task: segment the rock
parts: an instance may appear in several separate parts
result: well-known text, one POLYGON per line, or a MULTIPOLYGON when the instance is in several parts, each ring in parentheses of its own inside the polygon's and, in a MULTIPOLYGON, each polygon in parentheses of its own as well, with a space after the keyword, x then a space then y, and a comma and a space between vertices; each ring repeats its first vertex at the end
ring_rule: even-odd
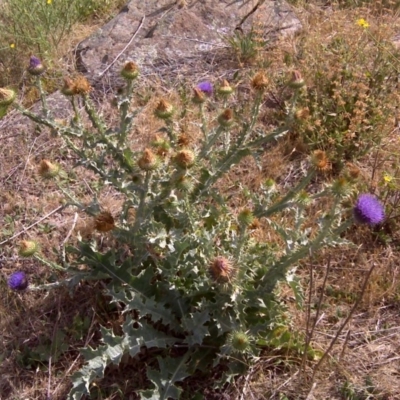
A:
MULTIPOLYGON (((255 22, 264 29, 264 39, 272 44, 278 36, 293 35, 301 29, 301 24, 288 4, 282 0, 177 0, 173 2, 169 0, 132 0, 124 6, 120 13, 91 36, 80 43, 75 50, 75 58, 77 69, 89 79, 92 85, 103 93, 123 83, 119 73, 126 62, 132 60, 138 64, 143 77, 161 77, 174 80, 193 78, 197 80, 208 76, 213 78, 218 70, 226 72, 227 60, 232 60, 232 51, 228 49, 227 38, 231 37, 237 28, 247 33, 255 22)), ((58 91, 46 97, 54 118, 65 118, 71 114, 70 102, 58 91)), ((1 126, 21 127, 27 123, 26 119, 15 112, 1 120, 1 126)), ((37 103, 33 108, 33 112, 40 112, 41 104, 37 103)))
POLYGON ((234 34, 235 28, 239 28, 246 33, 256 21, 264 30, 264 38, 270 42, 280 35, 293 34, 301 29, 301 24, 286 1, 254 0, 178 0, 174 3, 169 0, 131 0, 117 16, 101 28, 93 35, 79 44, 76 50, 76 62, 78 70, 85 74, 93 83, 109 79, 113 81, 117 78, 122 67, 128 60, 134 60, 139 66, 143 76, 153 75, 178 77, 204 76, 214 71, 222 62, 227 52, 227 38, 234 34))

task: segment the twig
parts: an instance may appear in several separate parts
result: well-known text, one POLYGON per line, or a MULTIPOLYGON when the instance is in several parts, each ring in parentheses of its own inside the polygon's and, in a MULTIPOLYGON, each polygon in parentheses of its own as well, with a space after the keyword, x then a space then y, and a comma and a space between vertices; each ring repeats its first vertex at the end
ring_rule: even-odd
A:
POLYGON ((59 211, 65 207, 65 205, 61 205, 35 222, 29 226, 25 228, 21 231, 15 234, 9 238, 1 242, 0 241, 0 245, 2 245, 8 242, 25 233, 30 229, 38 224, 47 218, 59 211))
POLYGON ((313 384, 306 398, 306 400, 310 400, 314 399, 313 393, 315 389, 316 385, 316 383, 313 383, 313 384))
POLYGON ((364 294, 370 277, 374 269, 376 264, 374 263, 368 272, 364 280, 362 288, 359 296, 357 300, 354 304, 347 317, 336 333, 329 346, 315 367, 313 373, 311 380, 313 383, 316 373, 331 350, 339 337, 344 328, 348 323, 352 317, 356 309, 359 305, 364 294))
POLYGON ((60 245, 61 262, 62 262, 64 268, 66 263, 65 261, 66 259, 65 250, 65 245, 72 233, 75 228, 78 217, 78 213, 76 212, 75 211, 74 219, 71 227, 69 231, 64 239, 60 245))
POLYGON ((31 156, 34 145, 35 146, 37 138, 35 138, 32 145, 31 146, 29 150, 29 151, 26 162, 24 163, 24 167, 21 175, 22 175, 17 188, 16 191, 18 192, 20 187, 26 171, 27 165, 31 156))
MULTIPOLYGON (((317 309, 314 321, 310 331, 308 331, 309 326, 308 326, 310 314, 307 317, 307 324, 306 339, 304 353, 302 362, 302 366, 305 370, 305 365, 307 357, 308 348, 310 344, 317 325, 319 321, 319 317, 321 310, 323 297, 328 277, 330 271, 331 261, 329 256, 326 271, 319 298, 318 300, 317 309)), ((312 279, 313 268, 313 264, 311 264, 310 287, 310 291, 309 302, 311 298, 311 292, 313 284, 312 279)), ((310 303, 308 309, 310 313, 311 304, 310 303)))
POLYGON ((130 45, 134 39, 141 28, 143 24, 145 19, 145 15, 142 16, 144 17, 142 17, 138 27, 127 44, 122 50, 116 57, 109 65, 104 71, 99 74, 99 77, 103 76, 115 63, 119 58, 126 50, 130 45))

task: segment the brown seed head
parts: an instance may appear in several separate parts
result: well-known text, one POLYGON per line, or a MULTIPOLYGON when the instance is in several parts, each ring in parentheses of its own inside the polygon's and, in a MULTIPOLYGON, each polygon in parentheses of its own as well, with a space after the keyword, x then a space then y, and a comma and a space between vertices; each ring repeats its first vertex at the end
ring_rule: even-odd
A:
POLYGON ((8 106, 11 104, 12 104, 16 97, 16 93, 13 90, 4 88, 0 88, 0 106, 8 106))
POLYGON ((58 175, 60 169, 58 165, 51 163, 49 160, 43 159, 39 164, 38 172, 41 177, 47 179, 53 178, 58 175))
POLYGON ((174 111, 174 107, 167 101, 165 99, 161 99, 158 103, 154 112, 157 117, 164 120, 168 119, 172 116, 174 111))
POLYGON ((147 171, 151 171, 156 169, 159 165, 159 160, 157 156, 151 151, 153 150, 146 148, 148 149, 145 149, 141 157, 138 161, 138 165, 142 170, 147 171))
POLYGON ((33 255, 39 250, 39 246, 38 245, 35 241, 28 240, 24 240, 20 242, 19 247, 19 254, 24 257, 29 257, 33 255))
POLYGON ((229 96, 233 92, 233 88, 232 88, 227 80, 223 80, 222 84, 221 85, 218 89, 217 92, 221 95, 225 97, 229 96))
POLYGON ((227 258, 219 256, 212 261, 209 266, 209 272, 214 281, 218 283, 226 283, 231 281, 235 274, 235 269, 227 258))
POLYGON ((289 82, 289 86, 294 89, 298 89, 304 86, 305 84, 305 82, 301 74, 298 70, 294 70, 292 73, 292 77, 290 81, 289 82))
POLYGON ((205 102, 207 98, 206 97, 205 93, 198 88, 197 87, 193 89, 195 90, 194 91, 193 102, 197 104, 201 104, 205 102))
POLYGON ((175 155, 174 160, 176 164, 180 167, 184 169, 190 168, 194 164, 195 160, 195 155, 192 150, 186 149, 182 149, 175 155))
POLYGON ((183 133, 179 135, 177 142, 180 147, 187 147, 191 142, 191 140, 188 134, 184 133, 183 133))
POLYGON ((113 217, 111 213, 107 211, 103 211, 95 217, 94 225, 96 230, 100 232, 107 232, 113 230, 115 227, 115 222, 113 217))
POLYGON ((310 111, 308 107, 300 109, 295 112, 295 118, 299 120, 304 120, 308 119, 310 115, 310 111))
POLYGON ((264 91, 267 87, 269 82, 268 79, 263 72, 258 72, 253 78, 251 84, 252 87, 257 91, 264 91))
POLYGON ((137 65, 137 64, 132 61, 130 61, 126 63, 121 72, 122 77, 123 77, 128 80, 133 80, 137 78, 139 74, 139 69, 137 65))
POLYGON ((226 109, 223 113, 219 115, 218 120, 219 123, 222 127, 227 128, 231 127, 233 125, 234 121, 234 117, 233 110, 231 109, 226 109))
POLYGON ((65 77, 64 80, 64 84, 61 90, 62 93, 67 96, 71 96, 75 94, 75 85, 73 81, 69 77, 65 77))
POLYGON ((317 170, 320 171, 325 172, 331 169, 331 164, 328 159, 326 154, 325 151, 319 150, 315 150, 312 155, 311 158, 312 163, 317 170))
POLYGON ((89 94, 92 89, 89 82, 88 81, 84 76, 78 76, 73 82, 73 88, 74 94, 82 95, 86 95, 89 94))

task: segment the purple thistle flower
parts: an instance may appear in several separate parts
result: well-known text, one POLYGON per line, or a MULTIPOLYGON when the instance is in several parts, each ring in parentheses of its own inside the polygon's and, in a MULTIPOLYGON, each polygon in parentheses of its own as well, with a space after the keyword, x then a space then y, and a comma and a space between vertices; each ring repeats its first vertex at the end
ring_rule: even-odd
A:
POLYGON ((45 69, 41 61, 38 57, 34 56, 31 56, 30 59, 28 70, 29 73, 33 75, 40 75, 43 73, 45 69))
POLYGON ((375 225, 381 223, 385 217, 385 213, 384 208, 380 201, 374 195, 370 194, 361 194, 358 198, 353 210, 354 214, 355 220, 360 223, 364 223, 370 225, 375 225))
POLYGON ((25 290, 28 286, 28 281, 27 277, 25 273, 21 271, 17 271, 12 274, 8 280, 8 286, 13 290, 20 291, 25 290))
POLYGON ((205 82, 200 82, 197 86, 198 89, 207 95, 210 96, 213 94, 213 87, 212 83, 208 81, 203 81, 205 82))

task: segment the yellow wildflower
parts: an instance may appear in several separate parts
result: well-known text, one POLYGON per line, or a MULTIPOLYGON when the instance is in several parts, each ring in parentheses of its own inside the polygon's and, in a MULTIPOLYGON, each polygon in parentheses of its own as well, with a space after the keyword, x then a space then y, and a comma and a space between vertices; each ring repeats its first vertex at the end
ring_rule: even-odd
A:
POLYGON ((15 43, 10 43, 10 45, 9 45, 11 49, 14 49, 15 47, 15 43))
POLYGON ((52 4, 52 0, 47 0, 47 4, 49 5, 52 4))
POLYGON ((357 25, 364 28, 368 28, 369 27, 369 23, 363 18, 361 18, 356 21, 356 23, 357 25))
POLYGON ((386 173, 385 173, 383 177, 383 180, 387 183, 391 182, 393 179, 394 178, 390 175, 386 173))

